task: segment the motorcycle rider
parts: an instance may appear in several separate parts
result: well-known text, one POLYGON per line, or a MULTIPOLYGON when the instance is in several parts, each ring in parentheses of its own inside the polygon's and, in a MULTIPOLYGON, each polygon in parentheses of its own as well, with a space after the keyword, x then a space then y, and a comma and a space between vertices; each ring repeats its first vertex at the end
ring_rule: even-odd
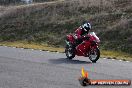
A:
POLYGON ((83 22, 83 26, 82 24, 78 29, 76 29, 74 37, 75 37, 76 41, 76 46, 83 42, 84 36, 89 33, 89 30, 91 30, 91 24, 87 21, 83 22))

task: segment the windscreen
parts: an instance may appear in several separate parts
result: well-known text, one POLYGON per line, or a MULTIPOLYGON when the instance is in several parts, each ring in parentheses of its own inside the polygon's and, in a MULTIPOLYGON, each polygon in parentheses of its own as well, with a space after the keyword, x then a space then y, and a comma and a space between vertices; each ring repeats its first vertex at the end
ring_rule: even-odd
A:
POLYGON ((91 35, 95 37, 97 42, 100 42, 100 40, 96 35, 94 32, 90 32, 91 35))

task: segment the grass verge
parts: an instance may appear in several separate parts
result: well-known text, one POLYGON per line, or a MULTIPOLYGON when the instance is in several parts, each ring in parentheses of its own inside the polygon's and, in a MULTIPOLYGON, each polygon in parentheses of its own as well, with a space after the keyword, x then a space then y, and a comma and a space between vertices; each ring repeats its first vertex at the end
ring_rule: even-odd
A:
MULTIPOLYGON (((14 42, 2 42, 1 41, 0 46, 4 46, 15 47, 20 48, 33 49, 47 51, 55 52, 59 52, 64 53, 64 48, 58 48, 52 47, 46 44, 42 44, 32 43, 34 42, 30 43, 29 43, 25 41, 18 41, 14 42)), ((132 61, 132 55, 126 53, 113 51, 101 50, 101 57, 103 57, 104 59, 104 57, 108 59, 120 59, 124 61, 132 61)))
POLYGON ((132 55, 131 55, 127 53, 114 51, 101 50, 101 57, 106 57, 108 59, 114 59, 126 61, 132 61, 132 55))
POLYGON ((0 46, 4 46, 15 47, 19 48, 32 49, 41 50, 45 51, 58 52, 64 52, 64 48, 58 48, 52 47, 46 44, 41 45, 43 44, 32 43, 34 42, 30 43, 23 41, 17 41, 15 42, 2 42, 1 41, 0 46))

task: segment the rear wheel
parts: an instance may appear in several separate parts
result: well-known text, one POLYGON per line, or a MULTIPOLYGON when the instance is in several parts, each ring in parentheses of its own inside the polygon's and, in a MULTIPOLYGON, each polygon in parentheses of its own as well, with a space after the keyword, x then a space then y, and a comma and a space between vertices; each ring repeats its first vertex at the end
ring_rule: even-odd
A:
POLYGON ((71 59, 75 57, 75 52, 73 48, 67 45, 65 49, 65 53, 68 59, 71 59))
POLYGON ((100 55, 100 52, 99 48, 94 48, 96 49, 92 49, 89 54, 89 58, 93 63, 97 63, 95 62, 99 59, 100 55))

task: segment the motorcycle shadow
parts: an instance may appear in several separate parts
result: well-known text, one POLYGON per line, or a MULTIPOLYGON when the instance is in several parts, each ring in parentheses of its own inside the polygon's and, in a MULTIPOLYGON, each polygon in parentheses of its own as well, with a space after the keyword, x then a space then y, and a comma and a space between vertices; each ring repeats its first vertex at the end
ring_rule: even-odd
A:
POLYGON ((66 58, 60 58, 56 59, 52 59, 48 60, 51 62, 49 63, 56 64, 60 64, 64 63, 69 64, 92 64, 92 62, 88 61, 84 61, 76 60, 72 59, 74 60, 70 60, 66 58))

